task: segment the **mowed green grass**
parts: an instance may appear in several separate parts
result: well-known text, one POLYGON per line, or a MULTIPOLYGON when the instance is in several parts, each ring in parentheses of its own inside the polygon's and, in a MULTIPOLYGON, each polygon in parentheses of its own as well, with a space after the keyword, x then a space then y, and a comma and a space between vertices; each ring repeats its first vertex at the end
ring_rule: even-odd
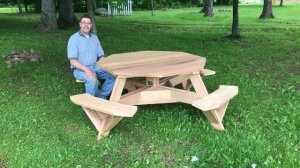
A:
POLYGON ((300 167, 299 97, 300 82, 300 35, 299 4, 288 4, 283 7, 274 7, 275 20, 258 20, 262 7, 258 5, 240 6, 240 31, 243 39, 231 41, 225 38, 231 31, 231 13, 219 13, 217 9, 232 9, 228 7, 215 7, 216 16, 212 18, 202 17, 197 8, 192 8, 162 11, 156 11, 153 18, 148 11, 136 12, 131 17, 97 17, 98 36, 107 55, 118 53, 145 50, 182 51, 202 56, 207 58, 206 68, 217 71, 216 75, 202 78, 209 92, 216 90, 220 85, 239 85, 239 94, 230 103, 223 121, 226 130, 222 132, 213 129, 201 111, 189 105, 177 103, 169 104, 139 106, 136 115, 132 118, 125 118, 112 130, 109 136, 101 141, 96 141, 97 132, 81 108, 71 103, 68 96, 84 92, 84 86, 76 82, 72 75, 66 55, 66 47, 68 39, 78 28, 74 28, 51 33, 41 33, 36 31, 40 19, 40 15, 26 15, 22 17, 10 14, 0 14, 0 55, 4 56, 12 51, 26 51, 33 49, 44 58, 39 63, 28 63, 7 68, 4 59, 0 59, 0 164, 9 167, 183 167, 250 167, 254 164, 258 167, 300 167), (196 157, 200 160, 192 162, 192 157, 196 157))

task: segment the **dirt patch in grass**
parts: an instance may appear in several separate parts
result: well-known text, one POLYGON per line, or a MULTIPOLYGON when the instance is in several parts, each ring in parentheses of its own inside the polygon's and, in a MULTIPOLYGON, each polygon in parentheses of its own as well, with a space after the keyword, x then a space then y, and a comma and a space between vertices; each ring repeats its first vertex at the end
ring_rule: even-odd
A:
POLYGON ((151 152, 151 148, 147 146, 145 146, 141 149, 141 153, 144 154, 149 154, 151 152))
POLYGON ((66 125, 68 126, 66 128, 69 133, 79 132, 80 130, 79 126, 77 124, 73 123, 73 124, 66 125))
POLYGON ((166 154, 163 158, 163 162, 165 163, 165 167, 166 165, 167 167, 173 165, 176 159, 172 157, 166 156, 166 154))
POLYGON ((288 67, 288 72, 293 74, 296 75, 300 75, 300 67, 290 67, 289 69, 288 67))
POLYGON ((57 66, 57 69, 59 69, 63 71, 64 72, 71 72, 71 69, 69 65, 63 64, 61 64, 57 66))
POLYGON ((192 141, 189 141, 179 140, 178 143, 183 145, 187 147, 190 147, 192 145, 192 141))
POLYGON ((9 166, 9 164, 8 159, 0 157, 0 168, 8 168, 9 166))

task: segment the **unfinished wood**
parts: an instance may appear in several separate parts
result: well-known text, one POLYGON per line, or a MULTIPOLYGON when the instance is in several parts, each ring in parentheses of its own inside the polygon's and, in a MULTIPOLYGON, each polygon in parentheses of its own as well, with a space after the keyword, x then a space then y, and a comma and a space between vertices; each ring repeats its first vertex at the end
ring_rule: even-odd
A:
POLYGON ((209 111, 203 111, 204 114, 207 119, 214 128, 218 130, 223 131, 224 129, 224 125, 223 127, 222 121, 219 116, 217 110, 211 110, 209 111))
POLYGON ((150 86, 154 86, 155 87, 160 85, 160 81, 159 78, 155 77, 146 77, 146 85, 150 86))
POLYGON ((192 58, 194 59, 199 56, 196 56, 188 53, 180 52, 159 51, 142 51, 138 52, 135 52, 118 54, 114 54, 108 57, 104 60, 100 61, 96 64, 103 67, 116 68, 121 68, 125 66, 128 67, 134 65, 144 65, 144 62, 154 64, 152 63, 162 62, 173 61, 177 59, 188 59, 192 58))
POLYGON ((118 99, 118 103, 129 105, 138 105, 140 100, 140 92, 138 91, 134 91, 129 93, 130 95, 125 94, 123 98, 123 95, 119 101, 118 99))
POLYGON ((96 129, 97 129, 98 133, 97 139, 99 140, 104 136, 108 136, 109 132, 112 127, 109 129, 105 128, 105 126, 110 124, 112 116, 104 113, 98 112, 94 110, 83 107, 84 110, 89 118, 92 122, 96 129))
POLYGON ((98 98, 85 93, 86 94, 82 94, 70 96, 71 101, 76 104, 86 108, 90 109, 107 114, 115 116, 130 117, 131 117, 136 113, 137 109, 137 107, 135 106, 126 105, 98 98))
POLYGON ((131 92, 137 90, 137 88, 133 83, 129 82, 126 81, 124 87, 124 89, 128 90, 128 92, 131 92))
POLYGON ((132 105, 153 104, 172 103, 177 102, 181 102, 191 104, 195 100, 197 100, 201 98, 198 94, 191 92, 179 89, 167 87, 165 86, 160 86, 158 87, 149 87, 141 89, 132 93, 126 94, 123 96, 121 98, 118 102, 124 104, 132 105))
POLYGON ((217 73, 215 71, 207 69, 202 69, 200 72, 201 77, 202 76, 207 76, 214 75, 217 73))
POLYGON ((142 66, 151 64, 156 65, 154 64, 169 63, 187 61, 192 61, 198 59, 197 57, 189 56, 191 55, 184 54, 178 55, 178 54, 176 55, 171 55, 167 57, 164 55, 155 56, 151 57, 143 58, 137 58, 135 59, 131 57, 132 58, 124 60, 120 60, 107 64, 106 62, 106 64, 100 61, 98 64, 99 66, 111 69, 116 69, 132 67, 138 66, 142 66))
POLYGON ((149 86, 145 86, 145 87, 137 89, 137 90, 130 92, 121 96, 120 100, 116 101, 123 104, 132 105, 138 105, 140 100, 140 92, 149 88, 151 87, 149 86))
POLYGON ((127 53, 112 55, 98 62, 97 61, 97 65, 107 70, 115 75, 120 75, 128 77, 163 77, 181 74, 187 74, 193 71, 199 71, 204 68, 206 58, 182 52, 175 52, 153 51, 142 51, 140 52, 127 53))
POLYGON ((135 81, 130 79, 126 79, 126 80, 125 84, 124 89, 126 89, 130 92, 131 92, 138 89, 142 88, 146 86, 146 82, 144 81, 135 81))
MULTIPOLYGON (((169 84, 173 87, 177 86, 177 85, 181 84, 184 90, 190 90, 192 86, 190 82, 189 81, 189 75, 179 75, 177 76, 173 76, 172 78, 168 79, 169 84)), ((214 75, 215 73, 216 72, 208 69, 202 69, 200 72, 201 77, 202 76, 205 76, 214 75)), ((165 84, 167 83, 162 83, 165 84)))
POLYGON ((161 78, 160 79, 159 83, 161 83, 158 85, 163 86, 170 86, 171 88, 171 84, 169 83, 169 79, 173 78, 174 77, 176 76, 170 76, 161 78))
POLYGON ((192 74, 194 75, 190 75, 190 79, 193 86, 197 94, 203 97, 207 95, 208 95, 208 91, 207 91, 205 86, 202 80, 202 79, 199 74, 192 74))
POLYGON ((80 80, 76 79, 76 82, 79 83, 84 83, 85 81, 80 80))
POLYGON ((97 98, 88 94, 82 94, 78 95, 70 96, 71 101, 76 104, 82 106, 82 107, 93 124, 96 128, 98 132, 98 134, 97 139, 100 140, 103 136, 107 136, 112 128, 124 117, 131 117, 136 113, 137 109, 137 107, 118 103, 109 101, 103 99, 97 98))
MULTIPOLYGON (((209 95, 200 75, 205 76, 216 74, 213 70, 204 69, 206 59, 198 56, 182 52, 156 51, 140 51, 142 52, 137 52, 117 54, 112 55, 103 60, 97 62, 97 65, 117 76, 117 78, 111 97, 110 101, 118 102, 122 104, 133 105, 181 102, 191 104, 203 110, 206 117, 213 127, 219 130, 225 130, 222 121, 229 101, 228 94, 224 95, 224 91, 218 91, 209 95), (126 78, 131 78, 134 77, 146 77, 146 80, 144 84, 138 86, 132 82, 126 82, 126 78), (122 90, 126 88, 131 91, 128 94, 122 95, 122 90), (170 88, 182 83, 183 89, 170 88), (195 88, 196 93, 187 91, 191 86, 195 88), (212 104, 207 100, 213 100, 212 104)), ((120 116, 110 116, 104 119, 107 124, 99 132, 99 137, 101 137, 111 129, 116 124, 123 118, 120 116)), ((104 117, 100 115, 99 118, 104 117)))
POLYGON ((117 61, 128 61, 128 58, 131 58, 135 60, 137 59, 141 59, 152 58, 160 56, 161 57, 167 57, 171 58, 173 55, 177 54, 182 55, 183 52, 179 52, 165 51, 139 51, 137 52, 132 52, 116 54, 113 54, 105 58, 107 59, 102 63, 107 64, 115 63, 117 61))
POLYGON ((97 138, 97 140, 101 140, 102 138, 103 137, 108 136, 108 135, 110 131, 118 122, 122 120, 123 117, 111 116, 104 121, 105 123, 104 122, 103 127, 101 131, 99 131, 97 138))
POLYGON ((218 114, 221 121, 222 121, 224 116, 229 103, 229 101, 228 101, 225 103, 217 109, 218 114))
POLYGON ((179 75, 174 77, 170 79, 169 80, 169 81, 172 87, 173 85, 173 87, 183 82, 185 82, 189 80, 189 75, 179 75))
POLYGON ((195 100, 197 100, 201 98, 202 97, 197 94, 193 92, 183 90, 175 88, 172 88, 164 86, 160 86, 156 89, 159 90, 163 90, 170 91, 171 93, 171 98, 175 99, 177 101, 175 102, 180 102, 190 104, 195 100))
POLYGON ((85 112, 86 113, 88 117, 91 121, 97 130, 99 132, 101 129, 101 118, 97 115, 97 111, 83 107, 82 107, 85 112))
POLYGON ((227 102, 232 98, 238 94, 238 87, 236 86, 229 86, 221 85, 218 90, 217 90, 205 97, 199 100, 197 100, 193 102, 193 106, 194 106, 204 111, 206 111, 218 108, 220 107, 227 102))
POLYGON ((171 64, 171 63, 159 65, 155 65, 151 64, 152 65, 132 67, 120 69, 113 69, 107 70, 110 72, 116 75, 120 75, 128 77, 160 77, 158 78, 179 75, 184 75, 189 74, 192 72, 199 72, 204 67, 204 63, 203 60, 199 59, 194 61, 189 61, 176 64, 177 63, 171 64))
POLYGON ((121 76, 117 76, 117 78, 116 78, 114 86, 110 97, 110 101, 114 101, 115 102, 119 100, 122 94, 123 89, 126 81, 126 77, 121 76))
POLYGON ((201 99, 193 101, 192 105, 202 110, 209 121, 213 127, 219 130, 224 130, 224 127, 222 123, 223 118, 230 99, 231 99, 238 94, 238 87, 236 86, 227 86, 221 85, 218 90, 206 96, 201 99))
POLYGON ((159 101, 163 102, 169 100, 171 97, 172 99, 171 95, 171 91, 169 90, 151 90, 149 91, 144 91, 140 92, 140 102, 144 102, 159 101))
POLYGON ((154 104, 170 103, 179 102, 172 96, 172 92, 164 87, 158 86, 160 87, 146 87, 132 93, 127 94, 121 97, 121 98, 118 102, 123 104, 134 105, 154 104))

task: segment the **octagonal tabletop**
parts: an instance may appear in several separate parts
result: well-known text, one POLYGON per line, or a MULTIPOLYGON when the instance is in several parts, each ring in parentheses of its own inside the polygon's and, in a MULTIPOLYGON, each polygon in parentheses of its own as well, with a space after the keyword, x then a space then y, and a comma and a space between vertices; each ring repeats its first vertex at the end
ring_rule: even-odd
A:
POLYGON ((141 51, 137 52, 131 52, 127 53, 115 54, 109 56, 97 62, 97 66, 99 66, 104 69, 117 76, 134 77, 163 77, 177 75, 181 75, 197 73, 204 68, 206 58, 191 54, 183 52, 167 51, 141 51))

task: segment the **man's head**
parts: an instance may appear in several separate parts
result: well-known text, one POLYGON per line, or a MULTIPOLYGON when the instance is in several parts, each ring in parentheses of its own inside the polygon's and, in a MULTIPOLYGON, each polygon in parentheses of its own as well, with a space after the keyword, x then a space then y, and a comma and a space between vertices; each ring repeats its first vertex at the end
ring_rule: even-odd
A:
POLYGON ((87 14, 83 15, 80 19, 80 24, 79 22, 80 26, 80 30, 83 34, 88 35, 92 27, 92 21, 91 17, 87 14))

